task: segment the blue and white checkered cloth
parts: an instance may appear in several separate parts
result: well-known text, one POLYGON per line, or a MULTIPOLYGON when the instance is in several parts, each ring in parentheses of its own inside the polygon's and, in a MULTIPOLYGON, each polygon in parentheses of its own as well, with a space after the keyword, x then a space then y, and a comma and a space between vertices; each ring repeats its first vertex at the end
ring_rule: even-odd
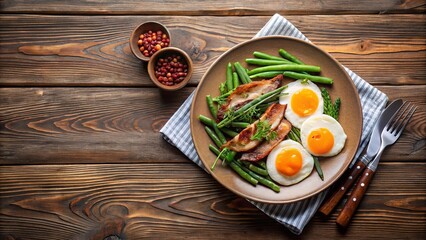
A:
MULTIPOLYGON (((304 200, 289 204, 267 204, 248 200, 254 205, 266 214, 285 226, 291 231, 296 234, 301 234, 304 228, 317 210, 324 199, 327 191, 323 191, 315 196, 304 200)), ((363 115, 363 129, 360 146, 354 159, 357 159, 367 144, 369 136, 376 121, 383 110, 388 100, 387 96, 371 85, 347 68, 344 68, 348 73, 354 82, 359 94, 361 102, 363 115)), ((192 161, 204 169, 204 167, 195 150, 192 139, 190 129, 190 108, 193 96, 193 92, 183 104, 160 131, 164 139, 184 153, 192 161)), ((274 35, 281 35, 295 37, 307 41, 309 41, 297 28, 286 19, 279 14, 275 14, 257 34, 255 37, 274 35)))

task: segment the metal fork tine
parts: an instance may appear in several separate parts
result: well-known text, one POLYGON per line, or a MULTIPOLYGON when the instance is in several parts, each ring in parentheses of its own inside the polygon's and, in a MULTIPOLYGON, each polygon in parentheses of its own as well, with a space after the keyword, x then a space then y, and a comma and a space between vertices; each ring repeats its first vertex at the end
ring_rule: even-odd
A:
POLYGON ((403 120, 401 122, 401 118, 404 116, 406 116, 406 111, 407 113, 411 105, 411 103, 409 102, 404 102, 404 107, 400 112, 389 130, 392 134, 397 131, 401 124, 401 123, 403 120))
POLYGON ((393 133, 395 126, 398 122, 401 116, 404 115, 405 112, 407 108, 407 102, 404 102, 398 110, 392 117, 388 122, 388 124, 386 126, 386 130, 391 131, 389 132, 393 133))
MULTIPOLYGON (((410 109, 407 113, 407 114, 401 122, 401 124, 404 124, 398 129, 397 130, 396 137, 399 137, 412 117, 418 106, 412 105, 410 109)), ((398 126, 399 128, 399 125, 398 126)))

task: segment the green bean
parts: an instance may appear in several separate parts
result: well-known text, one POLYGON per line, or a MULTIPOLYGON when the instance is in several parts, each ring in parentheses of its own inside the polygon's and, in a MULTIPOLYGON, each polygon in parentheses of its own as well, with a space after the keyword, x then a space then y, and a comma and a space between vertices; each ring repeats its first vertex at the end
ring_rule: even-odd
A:
POLYGON ((289 53, 283 49, 279 49, 279 54, 284 58, 289 60, 294 63, 303 65, 304 63, 294 56, 289 53))
POLYGON ((317 172, 322 181, 324 181, 324 177, 323 172, 320 165, 318 157, 313 156, 315 157, 313 157, 314 161, 314 165, 317 172))
POLYGON ((215 102, 219 102, 223 100, 227 100, 225 99, 234 91, 232 90, 227 92, 223 94, 220 94, 222 95, 216 97, 212 99, 214 103, 215 102))
POLYGON ((283 73, 283 71, 269 71, 267 72, 262 72, 252 75, 248 76, 252 79, 257 78, 272 78, 277 76, 278 75, 283 73))
POLYGON ((220 148, 222 146, 222 142, 221 141, 215 133, 210 127, 206 126, 205 125, 205 130, 209 136, 213 141, 216 145, 216 146, 220 148))
POLYGON ((249 126, 250 124, 251 123, 241 122, 231 122, 231 126, 237 128, 245 128, 249 126))
MULTIPOLYGON (((220 150, 213 145, 211 144, 209 144, 209 148, 217 157, 220 153, 220 150)), ((224 160, 224 156, 221 156, 221 159, 224 160)))
POLYGON ((251 80, 248 75, 246 70, 245 69, 239 62, 235 62, 234 65, 236 71, 239 77, 239 78, 243 84, 246 84, 251 82, 251 80))
POLYGON ((249 58, 245 59, 246 63, 254 65, 266 66, 270 65, 274 65, 291 64, 295 64, 295 63, 288 61, 284 59, 280 60, 274 60, 264 59, 252 58, 249 58))
POLYGON ((255 108, 260 112, 257 114, 260 114, 259 118, 262 114, 263 114, 272 103, 266 103, 259 105, 255 108))
POLYGON ((237 161, 238 164, 241 164, 245 166, 246 167, 248 167, 250 164, 251 163, 247 161, 243 161, 239 159, 237 161))
POLYGON ((233 161, 229 163, 229 166, 236 172, 244 179, 250 183, 255 186, 257 185, 259 181, 257 180, 249 174, 242 169, 239 165, 237 165, 235 161, 233 161))
POLYGON ((253 51, 253 56, 257 58, 265 59, 270 60, 287 61, 286 59, 276 56, 274 56, 261 52, 255 51, 254 53, 253 51))
POLYGON ((200 114, 198 118, 202 123, 210 127, 214 127, 213 126, 215 122, 211 119, 205 116, 200 114))
POLYGON ((233 138, 234 137, 238 135, 238 133, 234 131, 224 127, 220 129, 223 133, 233 138))
POLYGON ((233 84, 233 79, 232 72, 233 72, 231 63, 228 63, 226 71, 226 82, 227 90, 229 91, 233 89, 234 89, 233 84))
POLYGON ((307 79, 312 81, 313 82, 325 84, 333 84, 333 79, 326 77, 309 75, 309 74, 298 73, 294 72, 287 71, 283 72, 283 74, 284 76, 296 79, 307 79))
POLYGON ((220 155, 221 152, 220 150, 213 145, 211 144, 209 144, 209 149, 217 156, 221 155, 220 156, 220 160, 221 159, 229 163, 229 162, 233 161, 235 156, 237 153, 237 152, 229 150, 224 154, 220 155))
POLYGON ((211 151, 216 154, 217 157, 213 163, 210 169, 213 171, 216 165, 219 158, 223 161, 221 162, 225 162, 225 157, 224 153, 226 153, 226 148, 225 148, 221 151, 212 145, 210 143, 209 146, 210 151, 211 151))
POLYGON ((233 161, 237 153, 237 152, 230 150, 228 150, 228 154, 225 156, 226 162, 230 163, 231 162, 233 161))
POLYGON ((240 84, 239 82, 239 78, 237 72, 233 72, 232 74, 233 78, 233 85, 234 89, 238 87, 240 84))
POLYGON ((213 125, 214 133, 215 131, 216 135, 221 142, 222 143, 221 145, 225 144, 227 141, 225 137, 222 132, 221 132, 217 126, 217 125, 215 122, 213 125))
POLYGON ((210 112, 214 118, 217 118, 217 111, 218 111, 215 105, 214 105, 212 97, 209 95, 207 95, 206 98, 207 104, 210 112))
POLYGON ((272 98, 270 98, 267 102, 266 100, 263 104, 266 106, 265 110, 268 106, 269 108, 270 103, 273 103, 278 101, 281 96, 281 94, 279 94, 277 95, 272 98))
POLYGON ((235 111, 234 114, 233 118, 227 118, 223 119, 219 124, 218 122, 218 127, 221 128, 231 123, 234 119, 239 117, 249 110, 250 108, 255 107, 260 104, 268 100, 273 97, 277 94, 281 93, 281 91, 285 89, 288 86, 283 86, 281 87, 276 89, 270 92, 264 94, 253 100, 247 104, 235 111))
POLYGON ((264 169, 266 170, 266 162, 264 161, 258 161, 257 163, 264 169))
MULTIPOLYGON (((214 129, 216 133, 215 127, 215 125, 217 129, 217 125, 215 121, 203 115, 199 115, 199 117, 198 117, 201 122, 207 126, 208 126, 214 129)), ((220 131, 227 135, 231 137, 234 137, 239 134, 238 133, 229 129, 225 128, 221 128, 220 131)), ((218 135, 219 139, 220 139, 219 133, 218 135)))
POLYGON ((251 165, 250 163, 248 168, 254 172, 260 175, 264 176, 268 176, 268 172, 264 169, 258 167, 252 164, 251 165))
POLYGON ((321 70, 319 66, 305 65, 292 65, 289 64, 285 65, 274 65, 261 67, 250 70, 248 74, 251 75, 253 75, 261 72, 276 71, 297 71, 302 72, 300 71, 315 72, 320 72, 321 70))
POLYGON ((240 168, 247 173, 252 177, 262 184, 268 187, 274 191, 276 192, 280 192, 280 187, 273 182, 263 177, 258 175, 249 169, 248 169, 244 166, 243 165, 239 165, 240 168))

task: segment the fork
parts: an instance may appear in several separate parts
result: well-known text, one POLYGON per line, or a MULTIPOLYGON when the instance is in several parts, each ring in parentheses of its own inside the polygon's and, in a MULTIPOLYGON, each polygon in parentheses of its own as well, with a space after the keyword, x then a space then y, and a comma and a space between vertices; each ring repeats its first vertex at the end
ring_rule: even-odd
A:
POLYGON ((343 227, 347 227, 350 221, 366 191, 371 181, 373 176, 377 169, 378 164, 384 149, 388 146, 393 144, 397 141, 400 136, 413 115, 417 108, 416 106, 411 103, 404 102, 403 106, 395 113, 385 126, 382 132, 381 137, 381 145, 379 150, 377 154, 373 160, 369 164, 362 174, 360 178, 342 210, 338 216, 336 222, 339 226, 343 227))

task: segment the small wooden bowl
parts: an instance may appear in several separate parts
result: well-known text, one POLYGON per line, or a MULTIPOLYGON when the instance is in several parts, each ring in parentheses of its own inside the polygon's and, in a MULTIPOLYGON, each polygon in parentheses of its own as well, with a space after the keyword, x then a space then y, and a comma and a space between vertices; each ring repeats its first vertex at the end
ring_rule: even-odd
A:
POLYGON ((161 31, 167 35, 170 41, 168 47, 172 46, 171 45, 171 35, 167 28, 162 24, 158 22, 150 21, 152 22, 147 22, 143 23, 135 28, 131 34, 129 42, 131 50, 135 56, 141 60, 146 62, 149 61, 152 56, 151 57, 147 57, 142 54, 137 43, 141 34, 145 33, 150 30, 154 32, 155 31, 161 31))
POLYGON ((155 85, 164 90, 169 91, 174 91, 180 89, 186 85, 190 79, 193 72, 193 64, 191 59, 188 54, 184 51, 178 48, 174 47, 169 47, 161 49, 152 55, 147 67, 150 78, 153 82, 155 85), (169 86, 165 85, 159 81, 155 75, 155 66, 157 62, 160 57, 167 57, 174 54, 181 56, 184 60, 185 60, 188 67, 187 75, 184 80, 183 80, 179 83, 175 85, 169 86))

